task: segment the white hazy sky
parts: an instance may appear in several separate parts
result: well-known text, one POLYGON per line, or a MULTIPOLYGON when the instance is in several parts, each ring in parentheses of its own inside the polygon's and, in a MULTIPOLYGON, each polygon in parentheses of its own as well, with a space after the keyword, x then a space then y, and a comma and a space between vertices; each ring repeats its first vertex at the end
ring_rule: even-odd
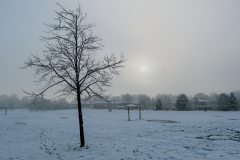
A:
MULTIPOLYGON (((113 93, 116 95, 123 93, 138 94, 143 93, 154 97, 157 93, 176 94, 185 93, 190 96, 200 92, 208 94, 212 92, 220 93, 224 92, 228 93, 232 91, 240 89, 240 0, 168 0, 125 0, 80 0, 79 2, 82 6, 83 12, 88 14, 86 21, 98 25, 94 28, 93 33, 100 36, 105 47, 98 54, 124 53, 128 60, 122 70, 122 75, 113 79, 113 87, 109 89, 109 93, 113 93)), ((68 1, 64 0, 59 1, 47 0, 35 1, 29 0, 0 0, 0 71, 1 75, 0 80, 0 94, 6 94, 17 93, 20 97, 24 96, 21 89, 29 91, 34 90, 40 87, 35 85, 33 81, 34 80, 33 71, 19 69, 30 53, 41 55, 45 45, 39 40, 39 36, 44 34, 46 28, 43 23, 54 23, 53 19, 56 17, 54 10, 60 10, 55 2, 59 3, 67 9, 75 9, 79 1, 71 0, 68 1)))

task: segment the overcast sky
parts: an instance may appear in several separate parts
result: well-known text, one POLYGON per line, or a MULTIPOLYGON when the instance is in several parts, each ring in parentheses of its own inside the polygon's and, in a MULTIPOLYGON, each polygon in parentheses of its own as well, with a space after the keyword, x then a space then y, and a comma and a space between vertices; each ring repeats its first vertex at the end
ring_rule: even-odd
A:
MULTIPOLYGON (((123 53, 128 60, 122 70, 122 75, 113 79, 113 87, 109 88, 109 92, 118 95, 123 93, 138 94, 143 93, 154 97, 157 93, 176 94, 184 93, 188 95, 193 95, 200 92, 208 94, 212 92, 220 93, 224 92, 228 93, 232 91, 240 89, 240 0, 168 0, 125 0, 83 0, 79 2, 82 6, 83 12, 88 14, 86 22, 95 23, 94 34, 100 36, 105 47, 98 54, 123 53)), ((30 53, 41 55, 45 45, 39 40, 40 35, 43 35, 46 28, 43 23, 54 23, 53 19, 57 16, 54 11, 59 9, 55 2, 59 3, 67 9, 74 9, 78 6, 78 1, 72 0, 66 1, 40 0, 42 1, 22 0, 0 0, 0 71, 1 75, 0 80, 0 94, 6 94, 17 93, 19 97, 24 96, 21 89, 29 91, 34 90, 40 87, 35 85, 33 81, 34 80, 33 71, 29 69, 25 70, 19 69, 30 53)))

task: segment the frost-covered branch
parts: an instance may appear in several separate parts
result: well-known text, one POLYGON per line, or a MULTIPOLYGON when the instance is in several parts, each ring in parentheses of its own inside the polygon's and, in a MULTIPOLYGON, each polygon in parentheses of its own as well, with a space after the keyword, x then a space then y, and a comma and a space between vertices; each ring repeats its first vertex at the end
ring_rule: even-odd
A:
POLYGON ((111 86, 111 81, 114 75, 119 75, 120 73, 119 68, 123 67, 122 63, 126 61, 126 60, 122 54, 119 60, 115 54, 111 54, 110 56, 106 56, 102 59, 99 59, 99 55, 95 54, 103 47, 100 37, 93 35, 91 30, 96 24, 87 24, 83 22, 86 18, 86 14, 82 14, 80 4, 75 11, 67 10, 59 4, 56 4, 60 7, 60 11, 56 11, 57 16, 54 20, 57 22, 53 24, 45 24, 48 30, 47 31, 48 36, 42 36, 41 39, 45 44, 46 48, 43 52, 43 58, 36 55, 31 55, 28 60, 24 62, 23 69, 28 68, 33 68, 37 79, 35 82, 39 84, 44 84, 41 90, 31 93, 25 92, 39 98, 44 92, 55 86, 61 87, 54 93, 57 95, 59 94, 63 96, 77 95, 78 90, 81 94, 85 94, 91 97, 95 96, 104 99, 105 87, 111 86))

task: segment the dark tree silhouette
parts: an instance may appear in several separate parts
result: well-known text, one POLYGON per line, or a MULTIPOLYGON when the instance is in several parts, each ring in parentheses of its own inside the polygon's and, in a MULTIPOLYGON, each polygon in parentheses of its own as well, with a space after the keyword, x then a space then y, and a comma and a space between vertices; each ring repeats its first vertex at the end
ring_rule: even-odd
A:
POLYGON ((238 106, 236 98, 233 92, 230 93, 229 102, 229 109, 233 111, 237 111, 238 110, 238 106))
POLYGON ((37 82, 44 84, 40 90, 30 93, 25 91, 26 93, 32 95, 34 103, 41 99, 46 91, 56 86, 60 86, 60 89, 55 92, 58 96, 63 96, 67 97, 73 95, 77 97, 79 122, 81 147, 85 145, 82 114, 81 100, 81 96, 86 95, 88 100, 92 97, 97 97, 101 99, 106 100, 105 92, 107 87, 111 86, 111 81, 114 75, 119 75, 120 73, 119 68, 123 67, 122 63, 126 61, 126 60, 122 54, 119 59, 115 54, 101 58, 95 53, 102 48, 101 40, 98 36, 94 36, 91 30, 96 25, 83 23, 87 15, 82 13, 80 5, 74 10, 67 10, 59 4, 56 4, 60 7, 60 11, 56 11, 57 17, 53 20, 58 21, 54 24, 46 24, 48 31, 49 37, 43 36, 41 39, 46 43, 46 49, 43 53, 43 59, 36 55, 31 55, 26 62, 25 60, 23 69, 28 68, 32 68, 35 70, 35 74, 38 78, 37 82))
POLYGON ((156 110, 162 110, 162 103, 160 99, 158 98, 156 102, 156 110))
POLYGON ((177 97, 176 104, 176 108, 181 109, 183 112, 184 108, 185 110, 188 102, 189 102, 188 98, 185 94, 181 94, 177 97))
POLYGON ((225 93, 221 93, 218 100, 219 105, 219 109, 224 111, 228 111, 229 109, 229 98, 227 94, 225 93))

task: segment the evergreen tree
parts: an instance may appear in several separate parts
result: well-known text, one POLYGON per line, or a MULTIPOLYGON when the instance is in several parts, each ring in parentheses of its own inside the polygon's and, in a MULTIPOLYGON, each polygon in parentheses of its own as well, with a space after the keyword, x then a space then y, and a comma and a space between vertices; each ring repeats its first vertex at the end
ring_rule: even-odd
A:
POLYGON ((229 110, 236 111, 238 110, 238 106, 236 98, 234 94, 233 93, 233 92, 230 93, 229 102, 229 110))
POLYGON ((225 111, 229 110, 229 98, 227 94, 225 93, 221 93, 219 97, 219 101, 218 99, 219 103, 219 109, 225 111))
POLYGON ((157 102, 156 103, 156 110, 162 110, 162 103, 160 99, 158 98, 157 102))
POLYGON ((177 109, 184 111, 182 110, 186 109, 186 107, 189 101, 187 96, 185 94, 181 94, 177 97, 176 104, 176 108, 179 108, 177 109))

